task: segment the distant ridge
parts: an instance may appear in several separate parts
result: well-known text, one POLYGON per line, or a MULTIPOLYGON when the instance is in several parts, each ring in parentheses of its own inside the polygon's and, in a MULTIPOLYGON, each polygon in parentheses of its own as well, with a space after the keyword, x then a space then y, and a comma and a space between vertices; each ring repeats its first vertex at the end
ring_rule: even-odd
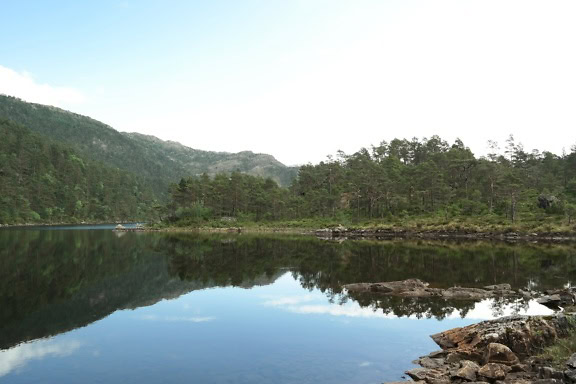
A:
POLYGON ((193 149, 172 141, 164 141, 156 137, 134 133, 122 133, 105 124, 91 118, 55 107, 25 102, 15 97, 0 95, 0 118, 7 119, 25 126, 31 130, 55 141, 67 144, 86 157, 110 166, 130 172, 147 180, 153 190, 160 196, 165 195, 170 183, 176 182, 181 178, 204 173, 213 174, 237 171, 258 176, 271 178, 283 186, 288 186, 298 173, 296 168, 286 166, 270 155, 258 154, 248 151, 233 153, 204 151, 193 149))

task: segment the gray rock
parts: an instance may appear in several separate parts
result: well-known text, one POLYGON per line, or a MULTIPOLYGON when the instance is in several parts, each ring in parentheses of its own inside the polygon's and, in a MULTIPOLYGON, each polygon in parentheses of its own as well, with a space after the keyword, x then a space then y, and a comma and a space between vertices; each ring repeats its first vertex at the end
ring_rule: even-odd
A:
POLYGON ((561 298, 559 294, 555 294, 553 295, 549 295, 540 297, 537 301, 540 304, 547 306, 552 305, 556 306, 560 304, 561 302, 561 298))
POLYGON ((538 374, 539 378, 544 379, 558 379, 562 380, 564 377, 564 372, 550 367, 542 367, 538 370, 538 374))
POLYGON ((571 368, 575 368, 576 370, 576 353, 575 353, 573 354, 572 354, 568 360, 567 359, 566 365, 571 368))
POLYGON ((441 367, 445 364, 445 359, 441 358, 431 358, 427 356, 417 360, 416 363, 425 368, 431 368, 433 369, 441 367))
POLYGON ((557 379, 541 379, 533 381, 533 384, 562 384, 563 382, 563 380, 557 379))
POLYGON ((414 368, 416 369, 409 370, 405 372, 407 375, 415 381, 426 381, 428 382, 433 379, 439 379, 447 375, 446 371, 439 370, 426 368, 414 368))
POLYGON ((576 383, 576 370, 569 369, 564 371, 565 378, 569 380, 570 382, 575 383, 576 383))

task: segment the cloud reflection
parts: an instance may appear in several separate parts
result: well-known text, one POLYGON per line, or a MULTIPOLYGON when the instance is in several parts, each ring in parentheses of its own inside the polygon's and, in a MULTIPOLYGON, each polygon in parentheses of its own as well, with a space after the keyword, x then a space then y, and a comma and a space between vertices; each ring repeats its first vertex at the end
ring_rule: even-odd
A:
POLYGON ((58 342, 42 340, 31 343, 21 344, 15 347, 5 350, 0 351, 0 377, 4 376, 13 371, 21 368, 27 364, 30 360, 40 360, 46 357, 61 357, 70 355, 80 347, 81 343, 77 341, 66 341, 58 342))
POLYGON ((138 317, 139 319, 144 320, 152 321, 175 322, 189 322, 196 323, 209 322, 214 320, 217 318, 208 316, 204 317, 192 317, 170 316, 144 315, 143 315, 138 317))
MULTIPOLYGON (((394 319, 399 317, 391 313, 385 313, 380 309, 374 310, 374 307, 362 307, 356 302, 352 301, 341 305, 337 304, 325 304, 326 298, 321 296, 304 295, 302 296, 290 296, 271 298, 263 302, 263 305, 277 307, 289 312, 301 314, 319 314, 340 317, 394 319)), ((528 305, 522 306, 513 303, 501 305, 496 305, 496 300, 488 299, 476 303, 472 309, 466 313, 465 318, 475 320, 487 320, 494 319, 499 317, 519 314, 522 315, 548 315, 553 313, 553 311, 539 304, 535 301, 530 301, 528 305)), ((458 319, 462 317, 460 312, 456 309, 445 318, 448 319, 458 319)), ((417 319, 416 315, 404 316, 404 318, 417 319)))

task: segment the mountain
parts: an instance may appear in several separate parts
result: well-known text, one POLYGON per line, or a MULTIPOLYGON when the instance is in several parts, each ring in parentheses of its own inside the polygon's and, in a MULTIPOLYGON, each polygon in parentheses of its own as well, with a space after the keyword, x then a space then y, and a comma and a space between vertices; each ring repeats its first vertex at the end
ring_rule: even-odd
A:
POLYGON ((165 141, 153 136, 136 133, 121 133, 135 142, 139 144, 156 158, 167 158, 190 175, 200 175, 204 173, 211 175, 236 171, 265 178, 271 178, 282 186, 289 186, 297 175, 297 167, 287 167, 272 156, 267 154, 259 154, 248 151, 236 153, 206 151, 194 149, 173 141, 165 141))
POLYGON ((23 125, 35 132, 72 147, 81 155, 109 166, 130 172, 137 176, 145 178, 159 196, 166 194, 169 184, 179 181, 183 177, 200 174, 205 172, 212 175, 217 173, 239 171, 254 175, 272 178, 281 185, 286 186, 296 177, 297 169, 285 166, 270 155, 243 152, 237 153, 213 152, 196 150, 174 142, 164 141, 152 136, 147 136, 134 133, 121 133, 109 126, 91 118, 53 107, 26 102, 14 97, 0 95, 0 117, 23 125))
POLYGON ((0 119, 0 194, 0 224, 12 224, 36 222, 109 221, 124 220, 140 220, 151 217, 154 195, 150 188, 137 177, 125 171, 103 165, 85 158, 70 147, 34 133, 25 127, 7 120, 0 119))

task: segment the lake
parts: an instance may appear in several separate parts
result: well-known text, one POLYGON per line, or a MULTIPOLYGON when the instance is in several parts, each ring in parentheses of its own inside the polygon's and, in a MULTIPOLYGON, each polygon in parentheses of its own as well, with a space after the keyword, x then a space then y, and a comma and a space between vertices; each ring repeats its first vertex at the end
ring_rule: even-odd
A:
POLYGON ((483 242, 352 241, 336 242, 301 236, 113 232, 110 226, 0 229, 0 383, 226 383, 379 383, 400 379, 415 358, 438 349, 428 336, 440 331, 512 313, 546 314, 552 311, 530 300, 449 301, 349 295, 341 289, 343 284, 420 278, 435 287, 465 286, 476 287, 498 283, 509 283, 515 288, 541 290, 569 285, 576 278, 576 251, 573 245, 512 244, 483 242))

